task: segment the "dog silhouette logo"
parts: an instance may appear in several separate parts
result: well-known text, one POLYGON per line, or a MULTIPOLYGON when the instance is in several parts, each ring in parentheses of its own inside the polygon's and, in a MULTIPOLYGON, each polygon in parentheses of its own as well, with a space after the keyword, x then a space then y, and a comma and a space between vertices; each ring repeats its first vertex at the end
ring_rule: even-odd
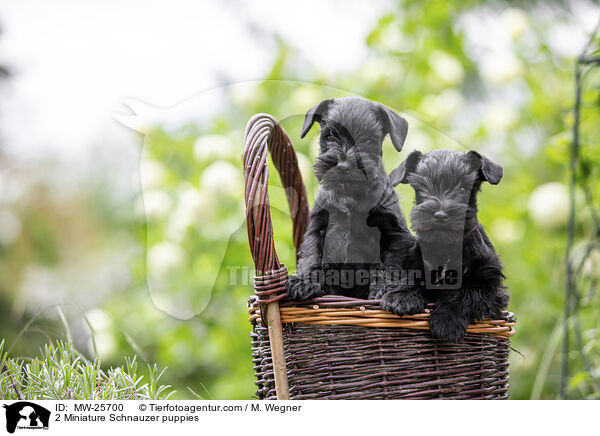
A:
POLYGON ((4 405, 6 417, 6 428, 9 433, 14 433, 16 429, 48 429, 50 416, 51 412, 47 409, 34 403, 23 401, 8 405, 4 405))

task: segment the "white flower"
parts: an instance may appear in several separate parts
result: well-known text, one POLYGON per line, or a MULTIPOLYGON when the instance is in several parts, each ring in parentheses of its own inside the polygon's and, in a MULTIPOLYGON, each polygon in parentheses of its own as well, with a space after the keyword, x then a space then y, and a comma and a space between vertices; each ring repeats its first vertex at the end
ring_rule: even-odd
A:
POLYGON ((185 259, 184 253, 180 246, 168 241, 167 241, 156 244, 150 248, 149 247, 147 259, 148 260, 147 265, 148 274, 154 277, 163 277, 174 271, 182 266, 185 259))
POLYGON ((525 231, 524 225, 520 222, 511 220, 501 217, 495 219, 492 223, 491 228, 491 232, 493 235, 495 240, 501 241, 506 243, 510 243, 515 242, 521 240, 524 235, 525 231))
POLYGON ((231 88, 229 95, 233 103, 241 106, 257 101, 259 92, 258 87, 253 83, 241 83, 231 88))
POLYGON ((111 329, 113 325, 111 318, 102 309, 94 308, 84 313, 93 330, 92 335, 94 336, 89 338, 88 348, 93 351, 94 342, 95 342, 98 353, 101 356, 109 355, 115 352, 116 348, 116 341, 112 332, 111 329))
POLYGON ((18 238, 20 234, 21 230, 21 222, 18 216, 11 211, 5 210, 0 212, 0 245, 8 245, 14 243, 18 238))
POLYGON ((517 120, 517 114, 514 108, 505 104, 495 103, 487 107, 485 115, 485 126, 492 132, 501 132, 511 127, 517 120))
POLYGON ((386 57, 369 57, 363 64, 359 71, 360 78, 365 82, 372 83, 388 79, 399 80, 403 75, 403 69, 401 63, 386 57))
POLYGON ((241 196, 243 189, 243 178, 240 169, 229 162, 223 161, 216 161, 205 169, 201 177, 201 188, 220 195, 241 196))
POLYGON ((483 58, 480 66, 482 75, 485 80, 492 84, 503 84, 521 75, 522 71, 522 64, 518 57, 512 52, 504 51, 506 52, 494 53, 490 53, 483 58))
POLYGON ((429 57, 429 61, 433 70, 437 76, 446 82, 452 84, 458 84, 464 79, 464 70, 461 64, 454 56, 450 55, 443 51, 439 50, 434 50, 429 57))
POLYGON ((293 104, 295 108, 298 108, 304 111, 314 105, 318 101, 322 100, 321 96, 317 90, 315 86, 300 86, 291 93, 290 99, 293 104))
POLYGON ((600 277, 600 250, 594 248, 589 254, 588 258, 584 262, 583 268, 583 272, 587 277, 598 278, 600 277))
POLYGON ((186 231, 190 226, 199 225, 202 221, 206 221, 211 215, 211 202, 209 198, 190 184, 186 184, 181 190, 178 195, 178 202, 174 212, 171 214, 167 228, 167 236, 174 241, 181 241, 186 231))
POLYGON ((143 199, 147 220, 153 220, 163 218, 170 210, 172 203, 170 196, 163 191, 156 189, 150 189, 143 192, 143 199))
POLYGON ((398 23, 392 23, 382 29, 379 39, 379 44, 388 51, 401 52, 409 52, 415 50, 416 46, 414 38, 409 35, 403 34, 398 23))
POLYGON ((580 268, 583 275, 589 278, 600 278, 600 250, 596 248, 590 248, 589 242, 583 242, 576 243, 572 248, 570 255, 570 261, 574 268, 580 268))
POLYGON ((428 115, 435 118, 452 115, 462 104, 463 100, 462 94, 455 88, 447 88, 438 95, 427 95, 421 104, 420 109, 428 115))
POLYGON ((522 9, 514 8, 507 8, 502 14, 501 19, 502 23, 510 36, 515 40, 516 40, 521 36, 529 29, 530 25, 529 19, 526 13, 522 9))
POLYGON ((583 30, 583 26, 575 27, 563 23, 557 22, 551 25, 547 31, 547 43, 554 56, 569 58, 577 56, 582 46, 586 43, 588 38, 587 33, 583 30))
POLYGON ((116 352, 116 341, 114 336, 111 331, 104 330, 94 335, 94 338, 99 356, 110 356, 116 352))
POLYGON ((563 184, 556 182, 552 182, 540 186, 534 190, 530 196, 528 203, 528 208, 530 216, 535 223, 541 227, 549 229, 559 228, 564 226, 567 220, 569 212, 569 195, 567 189, 563 184))
POLYGON ((167 171, 163 164, 153 159, 143 158, 140 165, 140 172, 142 184, 142 189, 149 189, 161 187, 163 185, 166 178, 167 171))
POLYGON ((194 144, 194 156, 198 161, 203 162, 217 159, 221 159, 233 156, 236 148, 231 140, 223 135, 213 134, 211 135, 205 135, 198 137, 194 144))
POLYGON ((190 184, 181 190, 178 195, 178 204, 177 209, 189 216, 193 219, 201 214, 208 206, 209 200, 203 196, 201 192, 190 184))
POLYGON ((100 331, 108 328, 112 325, 112 321, 110 317, 106 313, 104 310, 97 308, 93 308, 86 312, 85 316, 91 325, 94 331, 100 331))
POLYGON ((0 171, 0 205, 8 205, 15 202, 25 193, 27 188, 30 184, 25 181, 20 175, 8 171, 4 172, 0 171))

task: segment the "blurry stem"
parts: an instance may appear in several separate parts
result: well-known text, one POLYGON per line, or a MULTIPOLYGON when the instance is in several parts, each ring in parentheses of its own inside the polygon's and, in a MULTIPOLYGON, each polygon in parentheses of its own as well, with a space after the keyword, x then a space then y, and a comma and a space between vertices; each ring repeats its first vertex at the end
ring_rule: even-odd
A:
POLYGON ((535 400, 540 399, 545 382, 548 373, 557 348, 562 337, 564 320, 559 319, 556 324, 549 338, 546 348, 542 357, 540 365, 536 375, 530 399, 535 400))
POLYGON ((11 381, 12 385, 19 400, 23 400, 24 398, 19 389, 18 388, 16 381, 13 374, 9 368, 7 366, 7 371, 9 374, 11 381))
POLYGON ((19 341, 22 336, 28 331, 31 326, 36 320, 39 317, 45 312, 56 305, 52 305, 50 306, 45 308, 39 311, 29 320, 27 322, 24 327, 23 327, 19 333, 11 346, 7 351, 8 355, 9 354, 19 341))
POLYGON ((57 305, 57 310, 59 314, 62 323, 65 329, 65 332, 68 342, 71 343, 73 342, 72 337, 71 331, 69 326, 65 315, 60 305, 57 305))
POLYGON ((87 317, 88 316, 83 315, 83 318, 91 332, 91 337, 94 354, 94 357, 97 358, 99 357, 98 352, 97 345, 95 337, 95 330, 87 317))
MULTIPOLYGON (((574 319, 574 327, 575 337, 577 342, 577 346, 580 354, 586 371, 590 377, 593 386, 596 392, 600 392, 600 385, 597 379, 591 366, 588 358, 584 348, 583 340, 581 332, 581 327, 579 322, 579 318, 577 315, 577 311, 575 311, 573 319, 574 319)), ((576 309, 579 302, 576 302, 576 309)))
POLYGON ((126 330, 122 328, 120 328, 120 330, 123 334, 127 342, 132 348, 135 352, 135 353, 141 357, 141 359, 148 363, 149 359, 147 355, 144 351, 137 343, 132 336, 128 334, 126 330))
POLYGON ((575 216, 575 195, 576 173, 578 159, 579 137, 579 127, 581 96, 581 72, 579 63, 576 63, 575 70, 575 102, 574 109, 573 140, 571 145, 570 176, 569 188, 570 192, 570 211, 567 231, 566 264, 565 295, 564 310, 562 356, 559 398, 565 400, 568 375, 569 328, 569 324, 571 313, 571 300, 573 280, 571 257, 574 236, 575 216))

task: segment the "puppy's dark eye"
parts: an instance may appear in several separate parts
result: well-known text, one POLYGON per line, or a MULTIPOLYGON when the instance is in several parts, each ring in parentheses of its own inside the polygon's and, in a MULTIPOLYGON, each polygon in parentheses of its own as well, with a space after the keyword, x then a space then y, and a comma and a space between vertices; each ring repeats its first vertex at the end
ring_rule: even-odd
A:
POLYGON ((325 141, 328 142, 335 142, 336 139, 334 135, 329 134, 325 136, 325 141))
POLYGON ((467 193, 467 188, 465 187, 460 187, 459 189, 460 193, 464 194, 467 193))

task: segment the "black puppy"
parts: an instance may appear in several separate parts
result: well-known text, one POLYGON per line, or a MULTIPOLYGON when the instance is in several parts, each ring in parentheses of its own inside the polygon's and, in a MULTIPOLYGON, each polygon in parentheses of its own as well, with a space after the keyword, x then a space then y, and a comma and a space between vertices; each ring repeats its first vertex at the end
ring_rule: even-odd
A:
POLYGON ((474 151, 466 153, 448 150, 438 150, 423 154, 416 150, 389 175, 393 184, 408 183, 415 189, 416 203, 410 214, 413 229, 417 236, 416 243, 402 259, 406 269, 420 270, 425 281, 404 282, 401 288, 383 296, 382 303, 385 309, 401 314, 421 311, 424 305, 423 296, 436 303, 429 320, 431 333, 437 338, 451 342, 457 342, 463 338, 469 323, 482 318, 497 318, 508 303, 509 295, 503 284, 504 277, 500 260, 477 217, 477 195, 483 181, 498 185, 504 172, 500 166, 474 151))
POLYGON ((392 258, 388 253, 392 250, 401 250, 410 234, 399 206, 398 198, 385 171, 382 160, 382 141, 388 133, 395 148, 401 150, 406 136, 408 126, 406 121, 384 105, 355 97, 323 100, 306 113, 301 133, 303 138, 315 122, 320 123, 320 153, 314 165, 314 172, 320 184, 318 194, 310 216, 310 220, 301 248, 297 276, 290 276, 287 282, 287 295, 294 300, 304 300, 327 294, 339 294, 352 297, 367 298, 370 287, 375 286, 374 271, 386 269, 386 263, 392 258))

